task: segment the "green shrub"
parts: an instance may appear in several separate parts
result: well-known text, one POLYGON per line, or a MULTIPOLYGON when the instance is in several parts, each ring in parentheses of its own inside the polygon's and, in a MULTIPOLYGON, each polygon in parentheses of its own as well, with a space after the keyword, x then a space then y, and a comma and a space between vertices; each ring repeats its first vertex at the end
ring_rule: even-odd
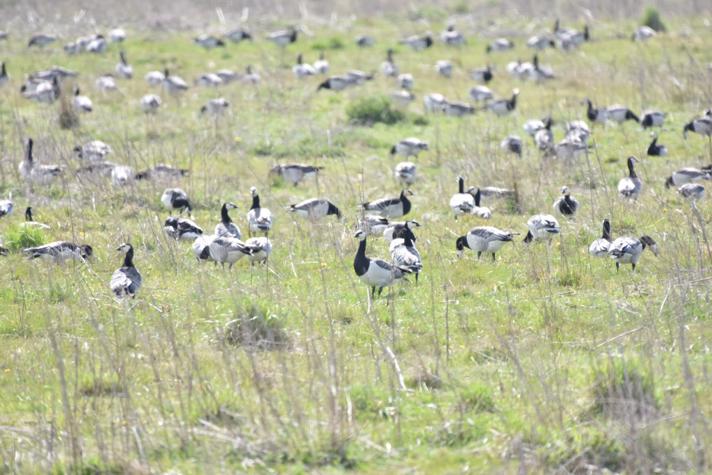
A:
POLYGON ((231 345, 262 350, 284 349, 289 346, 289 339, 284 327, 283 322, 278 317, 254 306, 244 311, 238 312, 237 318, 227 323, 224 335, 225 342, 231 345))
POLYGON ((665 32, 666 28, 663 22, 657 9, 653 7, 649 7, 645 10, 642 21, 642 25, 647 26, 651 28, 657 32, 665 32))
POLYGON ((373 96, 360 99, 350 104, 346 110, 347 115, 351 122, 363 125, 370 125, 376 123, 381 123, 389 125, 396 123, 405 119, 405 113, 393 108, 390 100, 385 96, 373 96))
POLYGON ((480 384, 474 384, 464 390, 460 396, 460 402, 463 409, 467 411, 479 412, 495 412, 495 404, 491 394, 491 390, 487 386, 480 384))
POLYGON ((606 368, 597 371, 593 387, 593 397, 594 401, 592 409, 593 413, 602 414, 611 417, 620 417, 627 418, 632 416, 646 418, 656 412, 658 406, 654 389, 653 379, 635 364, 629 361, 622 361, 611 364, 606 368))
POLYGON ((5 235, 5 244, 8 249, 12 251, 17 251, 26 248, 39 246, 45 244, 45 237, 43 232, 40 228, 14 226, 9 228, 5 235))
POLYGON ((626 454, 623 446, 616 440, 604 433, 594 430, 581 432, 563 442, 548 444, 544 458, 548 465, 564 473, 590 473, 590 467, 603 468, 613 472, 618 472, 624 467, 626 454))

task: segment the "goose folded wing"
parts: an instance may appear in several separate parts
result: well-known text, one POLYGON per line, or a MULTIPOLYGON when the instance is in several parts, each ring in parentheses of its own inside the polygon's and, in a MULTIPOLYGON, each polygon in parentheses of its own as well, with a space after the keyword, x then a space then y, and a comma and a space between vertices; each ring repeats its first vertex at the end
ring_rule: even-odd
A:
POLYGON ((115 271, 112 275, 110 283, 110 287, 116 295, 120 295, 124 293, 135 293, 135 286, 129 274, 128 269, 122 268, 115 271))

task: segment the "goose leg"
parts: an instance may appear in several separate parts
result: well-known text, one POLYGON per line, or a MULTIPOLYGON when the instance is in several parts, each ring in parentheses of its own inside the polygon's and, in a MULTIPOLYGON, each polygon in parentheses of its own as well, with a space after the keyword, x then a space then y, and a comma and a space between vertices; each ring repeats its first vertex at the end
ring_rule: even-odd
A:
POLYGON ((492 253, 492 261, 494 262, 496 261, 496 257, 495 253, 492 253))
POLYGON ((615 263, 617 272, 619 271, 620 264, 621 263, 617 262, 615 263))
POLYGON ((636 269, 636 264, 634 263, 632 263, 632 271, 635 271, 636 269))
POLYGON ((477 254, 477 259, 480 260, 481 255, 481 251, 478 251, 477 254))

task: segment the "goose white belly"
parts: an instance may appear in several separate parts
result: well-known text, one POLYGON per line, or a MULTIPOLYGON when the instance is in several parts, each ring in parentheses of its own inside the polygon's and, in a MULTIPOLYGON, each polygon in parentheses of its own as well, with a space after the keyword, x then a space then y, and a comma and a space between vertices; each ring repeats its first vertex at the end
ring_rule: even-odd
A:
POLYGON ((475 207, 475 199, 471 194, 467 193, 457 193, 451 197, 449 204, 454 214, 457 216, 471 213, 475 207))
POLYGON ((393 284, 395 277, 392 267, 386 262, 380 259, 371 259, 367 271, 363 275, 359 276, 359 279, 370 286, 381 287, 387 287, 393 284))
POLYGON ((642 182, 637 178, 625 177, 619 181, 617 189, 620 195, 624 197, 634 199, 638 197, 641 191, 642 187, 642 182))
POLYGON ((589 249, 589 254, 596 257, 603 257, 607 256, 610 248, 610 243, 608 240, 601 238, 595 240, 590 244, 589 249))

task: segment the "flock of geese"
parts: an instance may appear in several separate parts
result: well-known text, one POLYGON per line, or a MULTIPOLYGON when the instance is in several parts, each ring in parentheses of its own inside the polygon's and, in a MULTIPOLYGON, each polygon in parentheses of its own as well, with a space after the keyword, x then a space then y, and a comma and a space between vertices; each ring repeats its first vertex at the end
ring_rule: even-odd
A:
MULTIPOLYGON (((413 212, 411 185, 417 183, 417 156, 430 150, 427 142, 413 136, 394 143, 389 153, 410 160, 396 164, 393 175, 403 187, 400 194, 362 203, 359 207, 358 228, 354 236, 360 242, 352 265, 357 276, 369 287, 371 296, 381 295, 383 289, 413 273, 416 283, 425 266, 416 245, 419 222, 405 217, 413 212), (366 243, 369 236, 386 240, 390 259, 368 257, 366 243)), ((210 234, 193 220, 191 198, 182 188, 171 186, 162 193, 159 200, 171 214, 164 222, 164 233, 175 241, 190 241, 196 259, 231 267, 244 257, 251 265, 268 262, 273 246, 269 236, 275 222, 271 210, 263 205, 256 187, 250 189, 251 204, 245 216, 247 239, 229 213, 238 206, 228 201, 220 207, 220 219, 210 234)), ((552 118, 527 120, 522 127, 543 157, 572 161, 588 152, 593 125, 634 121, 644 129, 663 126, 667 114, 652 109, 638 114, 624 105, 598 106, 586 98, 581 111, 585 118, 564 123, 565 137, 557 143, 554 139, 552 118)), ((95 140, 74 147, 74 153, 83 164, 77 173, 91 173, 109 177, 114 186, 125 186, 137 180, 151 180, 172 185, 190 172, 164 163, 140 172, 108 160, 113 151, 107 143, 95 140)), ((476 105, 450 100, 436 91, 423 96, 425 112, 460 117, 482 110, 499 117, 516 111, 520 90, 514 89, 510 97, 496 98, 487 85, 496 75, 490 64, 470 71, 471 78, 478 83, 468 91, 476 105)), ((515 61, 506 65, 506 71, 515 78, 540 82, 558 77, 550 67, 540 64, 538 52, 548 48, 577 49, 592 39, 588 25, 581 30, 562 28, 557 19, 553 31, 531 37, 525 45, 535 51, 531 62, 515 61)), ((602 234, 589 245, 590 256, 611 258, 617 267, 630 263, 634 271, 645 248, 658 255, 657 244, 651 236, 613 238, 610 219, 602 221, 602 234)), ((511 197, 514 191, 490 186, 466 186, 464 176, 457 176, 457 189, 448 202, 454 219, 470 216, 486 222, 495 214, 481 200, 511 197)), ((312 65, 299 53, 291 72, 299 79, 322 76, 316 90, 340 91, 372 80, 376 74, 355 70, 329 76, 329 63, 322 52, 312 65)), ((42 103, 54 103, 65 92, 63 82, 79 73, 60 67, 29 74, 19 89, 22 97, 42 103)), ((458 257, 468 249, 478 255, 491 254, 492 258, 519 233, 481 224, 456 238, 455 247, 458 257)), ((109 288, 118 299, 136 296, 144 280, 134 264, 134 247, 126 242, 116 249, 124 255, 122 265, 111 276, 109 288)), ((20 177, 30 185, 48 185, 66 172, 62 166, 35 161, 32 138, 28 138, 19 168, 20 177)), ((712 165, 701 169, 685 168, 672 172, 664 183, 694 203, 704 197, 704 187, 700 182, 712 179, 712 165)), ((30 259, 42 258, 60 263, 72 259, 86 261, 94 254, 91 245, 59 241, 21 251, 30 259)), ((112 43, 123 44, 128 34, 118 27, 106 33, 77 38, 63 46, 67 54, 104 54, 112 43)), ((408 104, 416 98, 412 92, 416 78, 400 70, 394 49, 388 49, 379 73, 394 80, 400 89, 389 95, 397 104, 408 104)), ((332 216, 341 221, 344 212, 331 200, 317 197, 290 205, 285 211, 313 222, 332 216)), ((529 217, 523 242, 550 241, 562 231, 555 215, 542 213, 529 217)), ((196 86, 214 87, 237 81, 256 85, 262 78, 250 65, 243 74, 226 69, 201 75, 193 81, 196 86)), ((193 86, 166 68, 145 73, 144 78, 149 87, 161 87, 168 95, 180 95, 193 86)), ((322 172, 323 167, 296 163, 276 165, 268 172, 294 186, 322 172)), ((135 72, 122 48, 114 73, 99 75, 94 84, 104 94, 118 90, 117 80, 132 80, 135 72)), ((637 200, 645 185, 636 172, 637 157, 627 158, 627 171, 616 187, 621 200, 637 200)), ((256 38, 242 27, 221 36, 205 34, 193 38, 194 43, 209 50, 256 38)), ((566 185, 562 187, 560 196, 553 204, 554 213, 567 220, 574 219, 581 206, 566 185)), ((683 126, 683 136, 693 133, 712 138, 712 110, 706 110, 683 126)), ((268 34, 265 38, 282 49, 298 40, 301 31, 293 27, 268 34)), ((399 42, 417 51, 433 47, 437 42, 431 34, 407 36, 399 42)), ((452 25, 440 34, 441 44, 457 48, 469 40, 452 25)), ((202 114, 218 117, 231 107, 228 101, 221 97, 209 101, 199 109, 202 114)), ((91 99, 74 86, 71 103, 78 113, 90 113, 95 109, 91 99)), ((144 114, 157 114, 162 107, 162 98, 153 92, 137 101, 144 114)), ((500 144, 505 151, 520 157, 525 146, 519 135, 509 135, 500 144)), ((489 56, 515 47, 508 38, 497 38, 486 45, 489 56)), ((44 48, 58 39, 49 34, 38 34, 29 39, 28 48, 44 48)), ((450 78, 456 65, 446 60, 438 60, 433 69, 444 78, 450 78)), ((632 34, 633 41, 647 41, 657 33, 647 27, 641 27, 632 34)), ((664 156, 668 149, 654 138, 647 149, 648 156, 664 156)), ((0 202, 0 220, 13 213, 12 195, 0 202)), ((48 228, 33 219, 31 206, 26 208, 24 226, 48 228)), ((10 78, 6 62, 0 64, 0 86, 8 85, 10 78)), ((377 41, 368 35, 356 38, 357 45, 366 49, 377 41)), ((9 35, 0 31, 0 42, 9 35)), ((0 246, 0 253, 7 254, 8 250, 0 246)))

